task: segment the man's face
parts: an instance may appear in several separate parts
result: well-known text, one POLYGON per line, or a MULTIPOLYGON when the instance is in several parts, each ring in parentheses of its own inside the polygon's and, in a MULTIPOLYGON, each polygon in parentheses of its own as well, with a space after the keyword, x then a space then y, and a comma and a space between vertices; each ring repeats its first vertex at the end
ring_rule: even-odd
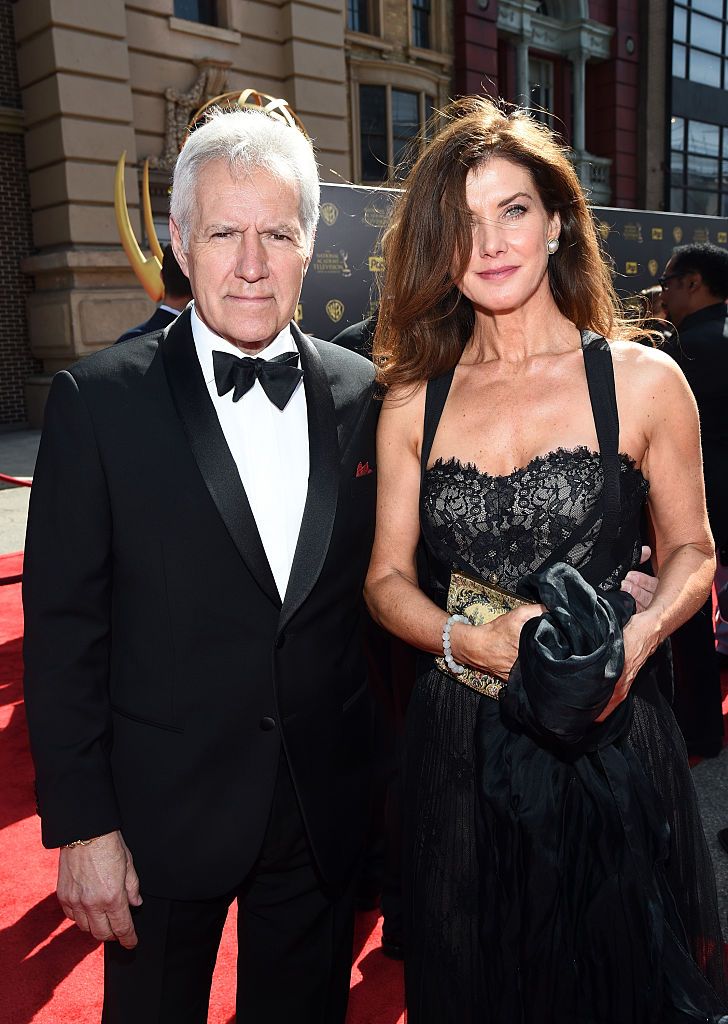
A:
POLYGON ((667 319, 678 328, 682 320, 693 310, 692 296, 689 290, 689 285, 694 275, 676 273, 674 260, 670 259, 666 267, 662 279, 663 283, 662 301, 666 311, 667 319))
POLYGON ((263 350, 293 318, 310 256, 299 214, 299 192, 297 184, 277 178, 262 170, 235 179, 225 161, 215 160, 202 167, 197 182, 195 211, 186 253, 183 249, 178 226, 170 219, 172 242, 178 262, 189 278, 198 315, 211 330, 243 350, 253 353, 263 350))

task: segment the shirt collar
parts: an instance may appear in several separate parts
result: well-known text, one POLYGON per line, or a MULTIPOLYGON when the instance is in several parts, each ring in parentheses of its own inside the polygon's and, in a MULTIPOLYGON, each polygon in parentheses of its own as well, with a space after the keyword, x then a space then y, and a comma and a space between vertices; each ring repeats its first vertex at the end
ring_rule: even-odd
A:
MULTIPOLYGON (((212 331, 201 319, 197 313, 194 302, 191 305, 191 325, 194 343, 205 381, 208 385, 214 381, 213 351, 227 352, 239 357, 245 355, 241 350, 212 331)), ((290 324, 287 324, 268 346, 258 354, 258 358, 268 360, 284 353, 298 351, 291 332, 290 324)))

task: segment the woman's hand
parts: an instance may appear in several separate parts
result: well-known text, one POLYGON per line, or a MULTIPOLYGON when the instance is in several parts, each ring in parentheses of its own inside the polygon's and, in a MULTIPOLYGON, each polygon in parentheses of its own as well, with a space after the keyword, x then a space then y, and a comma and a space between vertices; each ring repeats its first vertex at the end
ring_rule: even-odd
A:
POLYGON ((637 614, 628 621, 623 631, 624 647, 624 666, 622 674, 616 685, 608 704, 596 720, 597 723, 603 722, 627 697, 636 676, 648 657, 654 652, 659 642, 659 637, 643 615, 637 614))
POLYGON ((486 624, 477 626, 456 623, 452 626, 451 635, 452 656, 457 663, 464 664, 506 680, 518 656, 519 641, 522 628, 529 619, 542 615, 546 609, 542 604, 532 604, 518 607, 486 624))

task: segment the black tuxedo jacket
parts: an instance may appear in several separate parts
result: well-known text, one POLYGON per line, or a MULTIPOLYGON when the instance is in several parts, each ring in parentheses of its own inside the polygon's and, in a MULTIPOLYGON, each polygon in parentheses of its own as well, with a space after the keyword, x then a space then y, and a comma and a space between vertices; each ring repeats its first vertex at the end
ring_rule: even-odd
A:
POLYGON ((56 375, 51 388, 31 499, 24 571, 26 699, 44 843, 51 847, 121 828, 148 894, 191 900, 222 894, 243 880, 255 861, 266 827, 282 742, 287 755, 310 840, 323 878, 333 884, 347 879, 360 849, 366 824, 370 713, 365 668, 360 649, 361 593, 373 536, 376 485, 374 436, 377 411, 371 365, 352 353, 304 336, 292 325, 304 372, 310 447, 309 489, 288 589, 281 604, 246 495, 202 376, 192 337, 188 311, 164 332, 105 350, 56 375))
POLYGON ((115 343, 124 342, 132 338, 155 332, 162 330, 175 320, 178 314, 172 313, 169 310, 158 307, 148 320, 126 331, 119 337, 115 343))
POLYGON ((680 365, 695 396, 700 419, 707 506, 712 530, 718 547, 728 544, 728 309, 723 301, 706 307, 685 317, 679 328, 679 339, 670 342, 664 347, 680 365))

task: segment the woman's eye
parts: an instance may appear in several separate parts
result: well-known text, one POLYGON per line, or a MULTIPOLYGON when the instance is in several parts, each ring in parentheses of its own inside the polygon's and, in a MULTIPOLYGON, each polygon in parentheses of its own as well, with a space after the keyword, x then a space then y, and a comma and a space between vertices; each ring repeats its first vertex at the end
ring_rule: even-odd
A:
POLYGON ((527 208, 520 204, 515 204, 508 207, 505 212, 507 217, 510 219, 516 219, 518 218, 527 212, 527 208))

